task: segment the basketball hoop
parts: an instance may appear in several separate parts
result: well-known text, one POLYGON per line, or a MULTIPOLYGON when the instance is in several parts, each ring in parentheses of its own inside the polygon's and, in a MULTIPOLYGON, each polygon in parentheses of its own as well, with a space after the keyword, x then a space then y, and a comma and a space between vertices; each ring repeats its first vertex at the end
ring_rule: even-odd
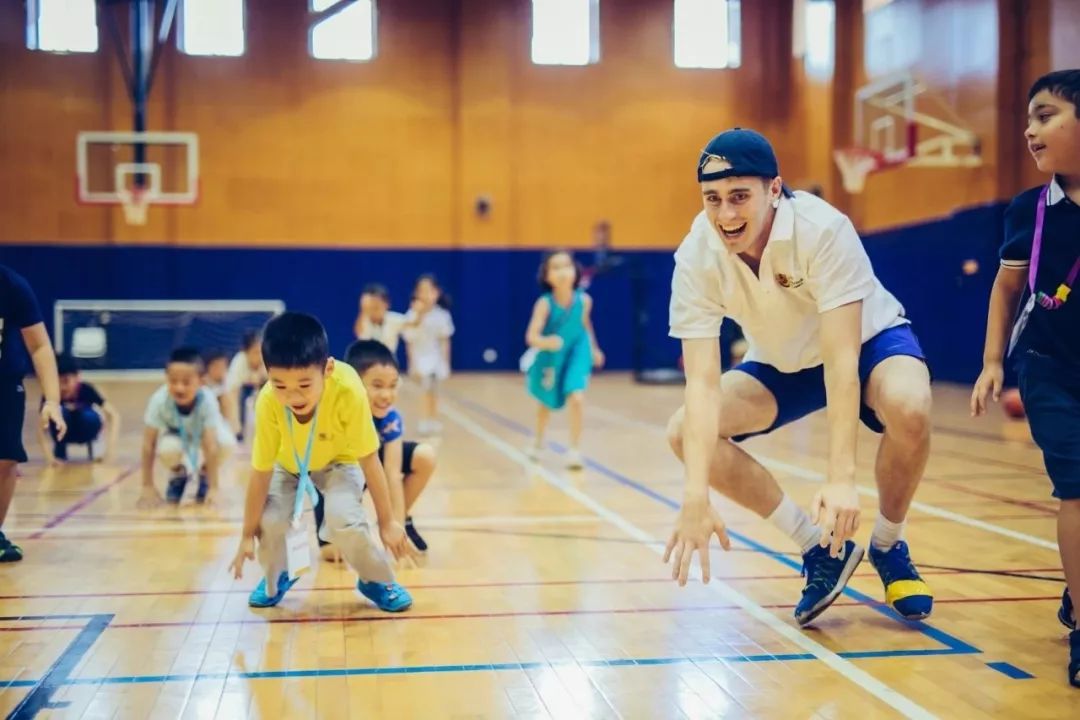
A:
POLYGON ((859 147, 852 147, 834 151, 834 159, 841 173, 844 189, 849 193, 861 193, 864 187, 867 175, 881 168, 884 163, 882 156, 878 153, 868 149, 859 147))
POLYGON ((121 187, 116 192, 122 206, 127 224, 140 226, 146 224, 149 204, 152 195, 146 189, 121 187))

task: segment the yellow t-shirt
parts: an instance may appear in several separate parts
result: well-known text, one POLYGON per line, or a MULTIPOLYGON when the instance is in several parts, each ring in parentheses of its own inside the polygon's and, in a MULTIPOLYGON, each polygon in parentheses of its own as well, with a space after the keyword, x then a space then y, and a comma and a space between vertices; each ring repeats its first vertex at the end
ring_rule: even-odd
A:
MULTIPOLYGON (((352 463, 377 451, 380 445, 365 388, 355 370, 345 362, 335 362, 334 370, 327 380, 318 406, 316 436, 313 443, 309 471, 320 470, 333 463, 352 463)), ((295 475, 299 472, 296 455, 303 459, 311 429, 312 422, 301 424, 293 417, 291 439, 285 406, 275 397, 272 386, 267 382, 257 397, 255 408, 255 435, 251 465, 258 471, 271 471, 276 463, 295 475)))

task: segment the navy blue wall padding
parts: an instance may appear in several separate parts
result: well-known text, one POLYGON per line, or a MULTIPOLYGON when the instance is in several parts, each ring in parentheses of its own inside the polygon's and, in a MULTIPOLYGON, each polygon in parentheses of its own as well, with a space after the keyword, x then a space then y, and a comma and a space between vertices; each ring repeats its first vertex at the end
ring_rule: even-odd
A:
MULTIPOLYGON (((542 252, 526 250, 463 250, 315 249, 20 245, 0 247, 0 260, 25 276, 35 290, 51 330, 53 303, 58 299, 282 299, 288 308, 314 313, 326 324, 334 354, 341 354, 350 340, 359 292, 365 283, 379 281, 390 289, 394 309, 405 310, 417 275, 432 271, 453 299, 452 312, 457 329, 453 344, 453 365, 456 370, 513 370, 524 347, 523 337, 531 308, 539 292, 535 279, 542 252), (482 359, 487 349, 497 352, 493 364, 482 359)), ((927 353, 936 379, 970 382, 980 368, 987 303, 996 268, 1004 205, 996 204, 963 211, 945 219, 868 235, 864 241, 879 278, 903 302, 927 353), (969 258, 978 261, 979 272, 966 276, 961 267, 969 258)), ((589 291, 595 299, 594 323, 610 369, 623 370, 633 367, 634 351, 642 353, 644 367, 673 367, 679 355, 679 344, 667 337, 667 313, 675 238, 671 249, 623 252, 623 265, 595 279, 589 291), (634 324, 643 323, 642 344, 635 350, 634 324)), ((588 266, 591 253, 581 252, 578 258, 588 266)))

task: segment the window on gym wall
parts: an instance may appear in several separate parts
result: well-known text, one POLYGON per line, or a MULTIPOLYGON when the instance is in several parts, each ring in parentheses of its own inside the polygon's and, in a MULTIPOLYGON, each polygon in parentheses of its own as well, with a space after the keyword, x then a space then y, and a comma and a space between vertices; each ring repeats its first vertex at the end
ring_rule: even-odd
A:
POLYGON ((532 0, 532 31, 531 54, 533 63, 545 65, 575 65, 579 66, 597 63, 599 59, 599 0, 532 0))
POLYGON ((741 62, 740 0, 675 0, 673 29, 674 41, 674 62, 677 67, 714 69, 737 68, 741 62))
POLYGON ((312 25, 309 31, 309 50, 312 57, 325 60, 370 61, 375 57, 377 50, 377 13, 375 0, 310 0, 310 11, 318 13, 337 7, 336 11, 312 25))
POLYGON ((32 50, 56 52, 96 52, 99 46, 95 0, 27 0, 27 47, 32 50))
POLYGON ((182 0, 178 31, 178 43, 180 51, 189 55, 212 56, 242 56, 245 51, 245 17, 244 0, 182 0))
POLYGON ((834 66, 835 0, 796 0, 793 9, 793 57, 804 60, 804 66, 811 75, 824 78, 830 77, 834 66))

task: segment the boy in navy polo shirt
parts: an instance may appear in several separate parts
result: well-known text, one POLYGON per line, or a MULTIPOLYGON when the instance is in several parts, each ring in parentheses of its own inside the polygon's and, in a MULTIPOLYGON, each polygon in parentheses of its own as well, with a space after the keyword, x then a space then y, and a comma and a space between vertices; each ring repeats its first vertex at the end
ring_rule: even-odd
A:
MULTIPOLYGON (((41 425, 47 427, 53 422, 59 439, 67 432, 59 402, 60 394, 55 356, 47 334, 35 296, 25 279, 4 265, 0 265, 0 528, 4 521, 14 493, 17 464, 28 460, 21 440, 25 411, 25 391, 21 382, 27 370, 22 344, 28 350, 45 399, 41 409, 41 425)), ((22 549, 11 543, 0 530, 0 563, 22 560, 22 549)))
POLYGON ((1000 251, 1001 262, 991 294, 983 367, 971 397, 972 415, 985 413, 988 395, 1000 399, 1007 345, 1018 366, 1020 391, 1034 440, 1042 451, 1055 496, 1061 500, 1058 516, 1058 541, 1067 583, 1057 616, 1070 630, 1069 683, 1080 688, 1080 636, 1071 599, 1080 595, 1080 298, 1072 297, 1080 269, 1080 68, 1049 73, 1035 82, 1030 91, 1026 142, 1039 171, 1052 175, 1047 185, 1025 191, 1014 198, 1005 213, 1005 239, 1000 251), (1028 297, 1018 318, 1012 322, 1022 294, 1028 297))
MULTIPOLYGON (((377 340, 358 340, 347 349, 345 359, 358 373, 367 391, 376 430, 380 439, 379 458, 384 468, 390 492, 390 498, 395 518, 404 522, 406 534, 420 553, 427 551, 427 545, 416 529, 409 511, 429 482, 436 466, 436 451, 432 445, 403 440, 405 422, 395 407, 399 385, 399 369, 392 351, 377 340)), ((319 539, 323 559, 336 560, 336 552, 329 544, 319 539)), ((315 508, 317 525, 322 526, 322 502, 315 508)))

